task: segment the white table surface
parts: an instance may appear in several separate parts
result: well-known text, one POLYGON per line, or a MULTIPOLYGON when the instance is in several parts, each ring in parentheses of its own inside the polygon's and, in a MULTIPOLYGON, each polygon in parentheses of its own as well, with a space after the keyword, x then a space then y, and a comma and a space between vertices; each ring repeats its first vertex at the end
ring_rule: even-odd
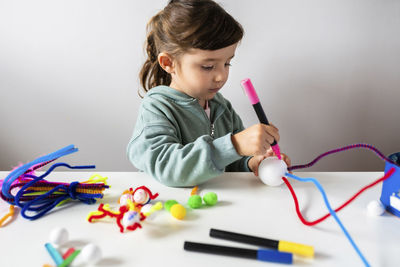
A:
MULTIPOLYGON (((142 222, 142 229, 120 233, 117 225, 113 219, 101 220, 91 224, 85 220, 88 213, 97 209, 99 201, 95 205, 75 204, 57 208, 38 220, 32 221, 27 220, 18 215, 15 219, 0 230, 0 267, 41 266, 46 263, 54 264, 43 245, 48 241, 50 231, 56 227, 65 227, 69 232, 70 241, 62 249, 73 246, 78 249, 90 242, 98 245, 103 253, 103 259, 95 266, 192 266, 283 266, 275 264, 246 259, 184 251, 183 246, 184 241, 190 241, 250 248, 254 246, 209 237, 209 229, 213 228, 270 238, 291 241, 311 245, 315 247, 315 258, 311 260, 296 260, 294 266, 363 266, 362 262, 332 217, 311 228, 302 224, 296 214, 292 197, 284 184, 279 187, 269 187, 261 183, 259 179, 250 173, 226 173, 198 187, 200 196, 209 191, 217 193, 219 201, 216 206, 192 210, 188 208, 186 218, 181 221, 174 218, 165 210, 158 212, 153 219, 142 222)), ((368 217, 366 206, 370 201, 380 199, 381 184, 364 193, 348 206, 337 214, 369 262, 373 266, 400 266, 400 218, 387 213, 378 217, 368 217)), ((192 188, 170 188, 162 185, 144 173, 132 172, 97 172, 103 176, 107 176, 111 188, 107 190, 101 202, 108 203, 117 210, 117 200, 122 192, 130 187, 146 186, 154 193, 159 192, 159 197, 155 200, 164 201, 174 199, 186 206, 192 188)), ((339 206, 362 187, 382 176, 384 172, 297 172, 300 177, 315 177, 323 184, 333 208, 339 206)), ((306 218, 313 220, 327 213, 322 197, 313 184, 289 180, 297 193, 302 211, 306 218)), ((96 172, 54 172, 46 178, 50 181, 83 181, 96 172)), ((8 212, 8 205, 0 200, 0 218, 8 212)), ((5 178, 8 172, 0 172, 0 177, 5 178)))

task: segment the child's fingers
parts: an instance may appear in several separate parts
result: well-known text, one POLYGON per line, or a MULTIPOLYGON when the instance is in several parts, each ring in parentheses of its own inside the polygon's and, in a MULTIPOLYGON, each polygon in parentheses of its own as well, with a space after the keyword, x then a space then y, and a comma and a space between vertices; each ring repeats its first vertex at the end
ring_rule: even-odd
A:
POLYGON ((271 147, 267 150, 267 151, 263 158, 264 160, 266 158, 274 155, 274 153, 271 147))
POLYGON ((261 162, 265 157, 260 155, 261 156, 255 156, 251 158, 249 162, 249 166, 250 170, 254 173, 254 175, 258 177, 259 175, 259 166, 261 162))
POLYGON ((269 125, 265 125, 265 130, 268 136, 272 137, 272 141, 269 139, 268 138, 269 144, 270 144, 274 142, 274 140, 278 142, 280 138, 280 136, 278 130, 274 127, 269 125))
POLYGON ((284 160, 288 167, 291 166, 291 160, 286 154, 282 153, 281 154, 283 160, 284 160))
POLYGON ((278 132, 279 130, 274 124, 270 124, 270 126, 271 126, 277 130, 278 132))
POLYGON ((268 134, 266 137, 265 141, 267 142, 265 143, 272 144, 273 143, 275 139, 272 135, 268 134))
POLYGON ((255 176, 259 177, 257 176, 259 176, 258 172, 258 168, 256 168, 253 172, 255 176))

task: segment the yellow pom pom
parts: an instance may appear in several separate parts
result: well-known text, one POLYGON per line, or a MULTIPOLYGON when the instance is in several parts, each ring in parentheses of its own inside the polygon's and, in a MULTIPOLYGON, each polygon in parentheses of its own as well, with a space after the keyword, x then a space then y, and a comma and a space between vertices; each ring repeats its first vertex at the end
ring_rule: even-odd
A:
POLYGON ((186 213, 186 210, 184 206, 180 204, 174 204, 170 209, 170 211, 171 215, 177 219, 181 220, 185 217, 186 213))

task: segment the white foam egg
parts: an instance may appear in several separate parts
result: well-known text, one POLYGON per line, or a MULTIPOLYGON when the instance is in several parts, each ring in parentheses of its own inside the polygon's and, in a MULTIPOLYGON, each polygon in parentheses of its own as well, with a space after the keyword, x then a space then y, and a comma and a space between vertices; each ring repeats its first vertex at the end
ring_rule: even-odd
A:
POLYGON ((153 204, 152 204, 148 203, 150 204, 146 204, 141 208, 141 212, 144 214, 151 212, 151 210, 153 206, 153 204))
POLYGON ((134 200, 134 202, 141 204, 146 204, 149 200, 150 199, 149 195, 146 191, 142 189, 138 189, 134 194, 133 196, 134 200))
POLYGON ((260 163, 259 168, 259 176, 262 182, 267 185, 272 186, 277 186, 282 185, 283 181, 282 177, 284 177, 286 172, 287 172, 287 167, 286 163, 282 160, 278 159, 278 158, 274 156, 266 158, 260 163))
POLYGON ((128 204, 128 198, 131 202, 135 202, 134 201, 132 194, 127 193, 127 194, 120 195, 122 196, 120 197, 119 202, 120 206, 124 206, 128 204))
POLYGON ((79 255, 78 256, 82 262, 89 264, 95 264, 101 260, 102 254, 102 253, 99 247, 96 245, 92 243, 90 243, 85 246, 82 249, 79 255))
POLYGON ((122 219, 122 222, 121 222, 124 227, 127 227, 135 224, 140 222, 140 214, 135 211, 129 211, 125 213, 122 219))
POLYGON ((370 201, 367 206, 367 212, 369 216, 378 216, 382 215, 385 211, 385 208, 381 202, 382 201, 376 200, 372 200, 374 201, 370 201))
POLYGON ((50 232, 49 241, 56 247, 60 246, 67 242, 69 237, 69 233, 68 232, 65 228, 61 227, 56 227, 58 228, 55 228, 50 232))

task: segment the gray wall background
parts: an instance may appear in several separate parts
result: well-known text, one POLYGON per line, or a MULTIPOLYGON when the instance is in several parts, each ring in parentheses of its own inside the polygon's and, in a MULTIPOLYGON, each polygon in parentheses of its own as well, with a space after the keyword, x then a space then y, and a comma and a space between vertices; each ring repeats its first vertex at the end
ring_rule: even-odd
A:
MULTIPOLYGON (((306 163, 325 151, 348 144, 362 142, 373 144, 386 155, 400 150, 400 1, 394 0, 280 0, 260 1, 218 0, 245 28, 245 36, 233 60, 230 77, 222 92, 229 99, 248 127, 257 122, 256 116, 240 87, 240 81, 248 76, 252 79, 270 121, 279 127, 281 136, 280 148, 291 157, 293 164, 306 163)), ((75 144, 81 151, 62 160, 72 164, 96 164, 99 171, 132 171, 136 169, 126 159, 125 149, 135 123, 140 99, 137 94, 139 83, 137 75, 144 60, 143 46, 146 21, 166 4, 166 0, 133 1, 79 0, 61 1, 57 0, 0 0, 0 170, 9 170, 19 162, 25 163, 70 144, 75 144)), ((356 171, 383 170, 384 164, 372 152, 358 150, 327 157, 310 170, 321 171, 356 171)))

